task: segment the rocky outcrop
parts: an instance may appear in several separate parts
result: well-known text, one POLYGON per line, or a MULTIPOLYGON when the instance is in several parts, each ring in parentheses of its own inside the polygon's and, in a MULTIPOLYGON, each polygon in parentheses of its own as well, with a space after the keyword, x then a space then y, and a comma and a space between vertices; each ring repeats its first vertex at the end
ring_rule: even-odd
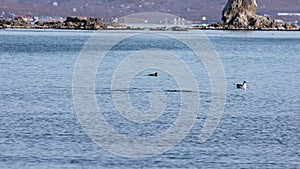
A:
POLYGON ((0 28, 4 29, 7 28, 27 28, 29 24, 26 22, 21 18, 17 17, 18 18, 15 18, 11 20, 0 20, 0 28))
POLYGON ((241 26, 248 26, 248 22, 250 18, 255 16, 256 14, 257 5, 256 0, 228 0, 228 1, 222 13, 222 20, 224 24, 236 25, 241 26))
POLYGON ((91 30, 98 30, 103 28, 104 27, 104 23, 102 22, 97 18, 79 17, 67 17, 66 21, 64 23, 64 28, 69 29, 74 29, 91 30))
POLYGON ((33 24, 27 23, 24 19, 20 18, 15 18, 12 20, 7 21, 5 20, 0 20, 0 28, 19 28, 38 29, 71 29, 90 30, 99 30, 103 28, 104 27, 104 23, 99 20, 98 18, 78 17, 67 17, 66 21, 62 22, 57 21, 55 22, 46 22, 40 23, 42 22, 36 22, 33 24))
POLYGON ((220 23, 214 24, 210 26, 217 28, 218 29, 246 29, 275 30, 299 30, 298 26, 293 25, 284 27, 274 20, 271 20, 270 18, 263 16, 257 15, 256 12, 257 8, 257 4, 256 0, 228 0, 228 1, 222 12, 222 22, 220 23))
POLYGON ((260 16, 256 14, 257 7, 257 3, 256 0, 228 0, 228 1, 222 13, 222 18, 223 24, 231 25, 237 28, 252 28, 256 29, 265 28, 275 28, 279 26, 274 20, 270 20, 269 18, 264 16, 260 16))

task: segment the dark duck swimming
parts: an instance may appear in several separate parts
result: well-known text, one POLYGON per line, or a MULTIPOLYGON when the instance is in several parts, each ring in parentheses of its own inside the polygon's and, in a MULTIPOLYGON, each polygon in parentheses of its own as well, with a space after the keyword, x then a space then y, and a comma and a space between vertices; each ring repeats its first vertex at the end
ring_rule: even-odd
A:
POLYGON ((158 76, 158 73, 156 72, 155 73, 151 73, 147 75, 149 76, 158 76))

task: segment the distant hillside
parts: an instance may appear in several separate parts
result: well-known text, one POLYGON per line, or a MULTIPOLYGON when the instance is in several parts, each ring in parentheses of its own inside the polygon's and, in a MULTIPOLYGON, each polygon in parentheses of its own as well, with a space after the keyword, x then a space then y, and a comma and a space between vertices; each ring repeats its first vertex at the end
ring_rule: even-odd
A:
MULTIPOLYGON (((120 17, 139 12, 161 12, 173 14, 189 20, 198 21, 205 15, 209 21, 220 21, 222 10, 228 0, 0 0, 0 12, 5 11, 6 13, 10 11, 16 14, 28 14, 42 16, 40 15, 49 16, 67 16, 72 15, 89 16, 93 16, 105 18, 120 17)), ((300 16, 282 18, 276 15, 280 12, 296 12, 300 13, 300 0, 257 0, 259 6, 258 9, 258 14, 268 14, 273 19, 277 18, 291 21, 300 20, 300 16)))

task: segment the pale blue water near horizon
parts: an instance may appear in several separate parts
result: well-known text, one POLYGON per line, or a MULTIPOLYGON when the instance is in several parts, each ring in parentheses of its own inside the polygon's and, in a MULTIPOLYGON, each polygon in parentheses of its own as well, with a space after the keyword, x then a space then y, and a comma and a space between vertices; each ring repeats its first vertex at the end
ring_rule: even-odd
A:
MULTIPOLYGON (((300 32, 289 32, 257 31, 253 32, 233 31, 203 31, 214 46, 223 64, 226 77, 226 103, 223 115, 218 127, 213 135, 207 142, 200 144, 198 139, 209 105, 210 97, 208 76, 201 62, 192 57, 183 56, 188 65, 193 69, 200 87, 201 107, 197 120, 193 128, 183 141, 171 150, 159 155, 150 158, 134 159, 116 156, 104 150, 89 138, 80 125, 73 107, 72 92, 72 79, 76 61, 84 44, 93 35, 93 31, 23 30, 0 30, 0 38, 0 164, 0 168, 160 168, 300 168, 300 67, 300 32), (247 91, 238 90, 232 85, 247 80, 248 86, 247 91)), ((162 118, 160 123, 142 127, 131 124, 124 127, 121 117, 117 115, 110 101, 109 81, 114 70, 122 58, 113 59, 109 57, 105 60, 105 66, 99 68, 96 81, 97 85, 96 92, 98 104, 103 107, 108 122, 122 133, 134 136, 152 136, 168 128, 178 113, 180 93, 173 91, 177 87, 173 78, 158 69, 160 76, 154 80, 144 75, 155 70, 147 70, 140 72, 132 82, 132 88, 141 90, 132 94, 131 98, 134 106, 145 111, 149 107, 145 93, 153 89, 152 86, 158 86, 166 92, 168 101, 167 112, 162 118)), ((163 36, 159 36, 159 32, 135 31, 142 35, 128 40, 124 48, 116 48, 114 54, 124 56, 131 50, 139 49, 154 44, 164 49, 173 50, 181 54, 185 52, 182 47, 174 45, 173 41, 163 36)), ((123 31, 106 31, 106 34, 122 35, 123 31)), ((196 34, 196 30, 183 33, 196 34)))

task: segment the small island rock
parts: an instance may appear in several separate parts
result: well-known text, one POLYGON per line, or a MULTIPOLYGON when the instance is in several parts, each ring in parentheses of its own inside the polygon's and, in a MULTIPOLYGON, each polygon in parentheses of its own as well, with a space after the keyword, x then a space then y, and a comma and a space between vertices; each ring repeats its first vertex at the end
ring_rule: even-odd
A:
POLYGON ((290 24, 280 25, 276 20, 272 20, 269 18, 265 16, 261 16, 256 14, 257 8, 257 4, 256 0, 228 0, 228 1, 222 12, 222 21, 223 22, 210 25, 212 27, 216 29, 235 29, 264 30, 300 30, 298 29, 300 28, 295 25, 290 24))

